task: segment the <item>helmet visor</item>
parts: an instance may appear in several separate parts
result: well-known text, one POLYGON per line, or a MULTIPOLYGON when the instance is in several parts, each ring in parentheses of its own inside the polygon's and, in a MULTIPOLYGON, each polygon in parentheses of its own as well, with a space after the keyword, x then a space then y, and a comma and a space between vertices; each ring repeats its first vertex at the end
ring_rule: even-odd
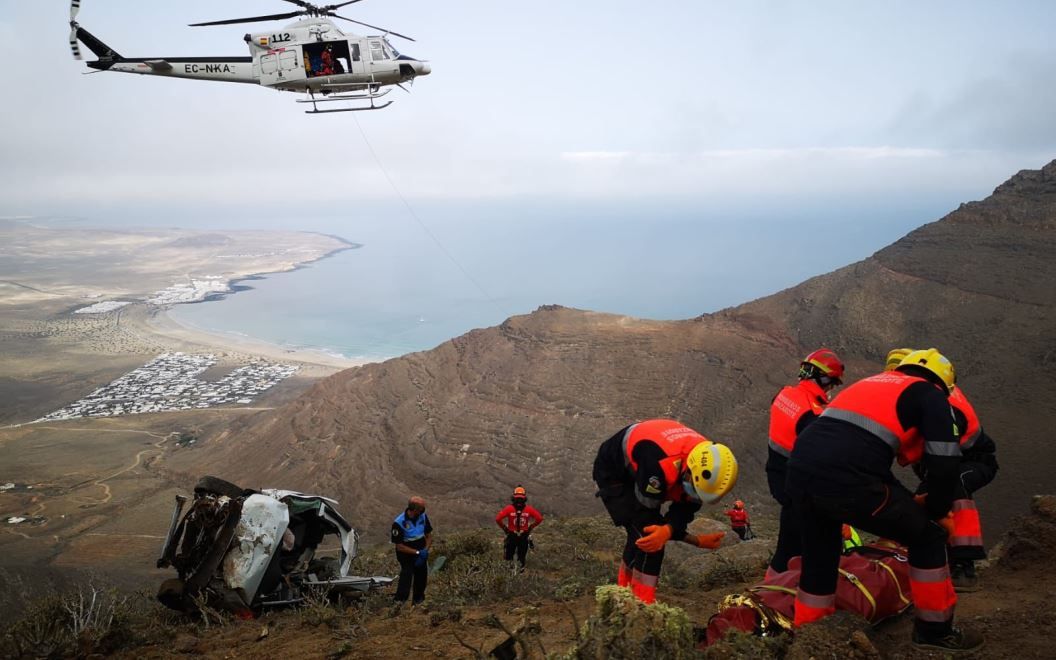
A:
POLYGON ((702 501, 700 496, 693 484, 691 476, 688 474, 684 474, 681 482, 682 488, 687 498, 692 501, 698 503, 702 501))

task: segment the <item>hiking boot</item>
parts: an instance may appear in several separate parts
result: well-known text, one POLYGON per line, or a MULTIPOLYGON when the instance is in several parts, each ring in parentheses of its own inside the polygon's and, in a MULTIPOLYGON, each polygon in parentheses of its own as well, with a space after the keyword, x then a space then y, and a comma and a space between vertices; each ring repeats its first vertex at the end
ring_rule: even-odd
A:
POLYGON ((951 578, 955 591, 959 593, 971 593, 979 590, 980 588, 974 568, 974 562, 970 561, 964 562, 956 562, 951 565, 951 578))
POLYGON ((983 636, 979 633, 953 627, 949 633, 940 637, 927 637, 920 635, 915 629, 912 636, 912 644, 918 648, 938 650, 953 653, 974 651, 982 647, 984 640, 983 636))

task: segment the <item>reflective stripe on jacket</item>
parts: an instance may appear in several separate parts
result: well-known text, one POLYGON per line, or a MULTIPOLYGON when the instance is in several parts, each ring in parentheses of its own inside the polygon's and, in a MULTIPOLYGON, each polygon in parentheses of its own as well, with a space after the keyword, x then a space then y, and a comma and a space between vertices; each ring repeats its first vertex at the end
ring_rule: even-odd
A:
MULTIPOLYGON (((925 449, 923 439, 915 428, 906 429, 902 427, 897 415, 897 403, 900 396, 908 387, 918 382, 928 382, 924 379, 897 371, 887 371, 859 381, 849 386, 837 395, 821 415, 853 424, 882 440, 896 455, 900 464, 905 465, 919 461, 925 449)), ((947 451, 945 447, 938 447, 934 450, 943 454, 947 451)))

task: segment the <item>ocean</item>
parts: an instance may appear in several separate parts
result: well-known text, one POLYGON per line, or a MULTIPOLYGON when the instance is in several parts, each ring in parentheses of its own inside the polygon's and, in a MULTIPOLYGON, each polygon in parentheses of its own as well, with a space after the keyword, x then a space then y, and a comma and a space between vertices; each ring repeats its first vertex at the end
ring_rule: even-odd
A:
POLYGON ((904 208, 893 202, 745 208, 707 211, 687 208, 601 208, 577 204, 555 209, 526 203, 458 208, 441 205, 428 206, 410 215, 406 209, 369 210, 350 218, 209 220, 178 223, 195 228, 239 229, 280 227, 333 234, 360 245, 292 272, 273 274, 240 283, 246 288, 219 300, 176 306, 170 314, 180 322, 207 330, 241 334, 288 346, 321 349, 353 358, 382 359, 431 348, 472 329, 497 325, 505 319, 550 304, 656 319, 684 319, 764 296, 868 256, 917 226, 938 218, 954 204, 946 199, 904 208))

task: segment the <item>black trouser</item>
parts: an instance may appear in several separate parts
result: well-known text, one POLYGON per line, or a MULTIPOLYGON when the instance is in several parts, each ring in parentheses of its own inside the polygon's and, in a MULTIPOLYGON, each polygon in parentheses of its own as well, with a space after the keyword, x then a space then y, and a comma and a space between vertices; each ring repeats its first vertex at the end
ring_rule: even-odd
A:
POLYGON ((997 469, 993 466, 984 462, 974 461, 966 459, 961 461, 960 474, 961 481, 969 497, 973 497, 974 493, 988 484, 995 478, 997 469))
POLYGON ((745 540, 747 535, 747 526, 733 526, 732 529, 738 536, 741 540, 745 540))
POLYGON ((770 568, 777 572, 786 571, 788 562, 792 557, 803 554, 802 537, 802 530, 799 517, 795 515, 792 506, 786 504, 781 507, 779 521, 780 523, 776 548, 770 562, 770 568))
MULTIPOLYGON (((928 519, 923 508, 915 503, 911 493, 898 483, 887 484, 876 482, 859 487, 845 489, 837 495, 830 495, 832 484, 825 482, 817 484, 808 480, 800 483, 790 482, 788 492, 793 515, 797 516, 802 527, 802 570, 800 588, 810 594, 823 595, 835 593, 842 546, 842 526, 845 522, 857 528, 900 543, 908 547, 912 583, 914 572, 940 571, 946 568, 946 532, 940 525, 928 519)), ((952 611, 948 620, 922 620, 919 609, 915 624, 919 634, 929 637, 940 636, 948 633, 952 624, 952 611)))
POLYGON ((614 524, 626 528, 627 538, 622 558, 624 566, 630 571, 638 571, 648 576, 659 576, 664 556, 664 550, 654 553, 646 553, 638 548, 635 542, 644 535, 643 528, 650 525, 662 525, 666 523, 660 511, 643 506, 635 497, 633 484, 610 484, 606 486, 600 486, 599 495, 614 524))
POLYGON ((424 600, 428 577, 428 567, 426 562, 421 562, 420 566, 416 565, 419 556, 396 552, 400 567, 400 571, 395 599, 398 602, 406 602, 411 592, 413 583, 413 594, 412 603, 417 604, 424 600))
POLYGON ((517 559, 522 568, 525 566, 527 553, 529 548, 529 534, 525 532, 519 534, 508 531, 506 537, 504 545, 504 557, 506 561, 511 561, 516 553, 517 559))
POLYGON ((766 472, 770 493, 781 506, 777 544, 769 565, 772 570, 778 572, 783 572, 787 570, 788 560, 795 556, 802 554, 801 527, 789 504, 786 490, 787 464, 786 458, 769 449, 769 454, 766 466, 766 472))

